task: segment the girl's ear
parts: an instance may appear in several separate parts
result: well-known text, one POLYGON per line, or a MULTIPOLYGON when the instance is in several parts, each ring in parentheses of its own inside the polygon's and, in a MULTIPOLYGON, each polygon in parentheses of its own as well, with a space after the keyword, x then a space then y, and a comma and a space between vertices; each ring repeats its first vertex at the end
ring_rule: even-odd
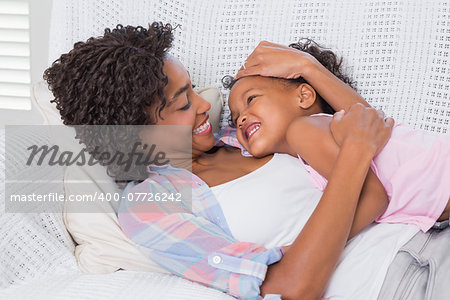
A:
POLYGON ((308 84, 304 83, 302 83, 297 87, 296 91, 298 98, 298 106, 303 109, 307 109, 311 107, 315 102, 316 98, 316 93, 313 87, 308 84))

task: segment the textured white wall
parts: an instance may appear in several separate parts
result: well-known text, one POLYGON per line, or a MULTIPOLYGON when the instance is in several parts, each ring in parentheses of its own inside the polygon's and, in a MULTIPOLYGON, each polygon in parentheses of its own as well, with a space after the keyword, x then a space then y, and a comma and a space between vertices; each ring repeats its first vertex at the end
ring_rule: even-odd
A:
POLYGON ((386 114, 395 118, 396 122, 407 123, 414 127, 437 133, 450 132, 450 70, 449 66, 450 48, 450 0, 397 0, 393 1, 377 0, 224 0, 54 0, 54 10, 50 34, 49 61, 72 49, 74 42, 101 35, 105 27, 112 27, 119 23, 145 25, 154 20, 182 25, 175 32, 175 42, 171 52, 178 57, 189 71, 193 82, 198 86, 219 85, 223 76, 235 73, 260 40, 264 39, 284 44, 288 44, 304 37, 309 37, 344 57, 344 66, 351 74, 361 95, 373 106, 384 110, 386 114))

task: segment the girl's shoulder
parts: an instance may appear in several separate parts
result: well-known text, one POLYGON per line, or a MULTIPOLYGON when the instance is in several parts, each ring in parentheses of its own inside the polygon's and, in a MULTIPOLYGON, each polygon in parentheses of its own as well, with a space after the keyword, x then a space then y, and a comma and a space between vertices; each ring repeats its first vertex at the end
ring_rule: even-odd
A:
MULTIPOLYGON (((315 114, 307 116, 303 116, 298 118, 293 122, 292 121, 291 127, 296 128, 302 128, 308 130, 310 130, 316 133, 317 133, 317 129, 318 130, 326 132, 330 131, 329 126, 331 121, 333 117, 334 116, 329 114, 323 113, 318 113, 320 114, 315 114)), ((307 130, 304 134, 308 134, 307 130)))
POLYGON ((320 145, 328 141, 334 141, 330 131, 330 123, 332 119, 332 115, 322 114, 318 115, 303 116, 295 119, 289 126, 286 133, 286 139, 288 143, 292 146, 297 143, 299 148, 302 145, 309 144, 320 145))
POLYGON ((334 165, 334 161, 339 152, 339 148, 335 142, 330 130, 330 123, 332 119, 332 115, 319 114, 321 115, 311 115, 298 118, 291 123, 287 131, 286 137, 286 141, 291 148, 305 161, 318 172, 327 178, 331 173, 332 166, 334 165))
POLYGON ((332 114, 322 113, 316 113, 318 114, 313 114, 308 117, 312 117, 319 116, 331 118, 334 116, 332 114))

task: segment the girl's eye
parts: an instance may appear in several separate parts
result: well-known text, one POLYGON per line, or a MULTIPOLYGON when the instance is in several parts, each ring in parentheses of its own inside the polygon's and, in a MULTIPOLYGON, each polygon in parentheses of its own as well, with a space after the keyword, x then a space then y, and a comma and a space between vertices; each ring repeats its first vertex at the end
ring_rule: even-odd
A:
POLYGON ((254 95, 253 96, 249 96, 247 100, 247 104, 248 104, 255 98, 257 97, 254 95))
POLYGON ((186 105, 179 109, 184 111, 187 110, 191 107, 191 103, 188 99, 188 103, 186 105))

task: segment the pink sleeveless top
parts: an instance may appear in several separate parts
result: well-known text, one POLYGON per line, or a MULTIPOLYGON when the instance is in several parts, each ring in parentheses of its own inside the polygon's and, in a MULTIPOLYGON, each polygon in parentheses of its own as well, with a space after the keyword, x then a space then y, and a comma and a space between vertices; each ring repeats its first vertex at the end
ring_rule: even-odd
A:
MULTIPOLYGON (((384 148, 371 162, 371 168, 380 180, 386 191, 390 201, 386 212, 378 218, 376 222, 393 223, 403 223, 416 225, 424 232, 431 228, 442 213, 450 197, 450 134, 435 135, 422 130, 414 130, 404 124, 395 124, 390 139, 384 148)), ((299 157, 318 188, 323 191, 327 183, 326 179, 299 157)), ((332 115, 320 113, 311 116, 326 116, 332 119, 332 115)))

